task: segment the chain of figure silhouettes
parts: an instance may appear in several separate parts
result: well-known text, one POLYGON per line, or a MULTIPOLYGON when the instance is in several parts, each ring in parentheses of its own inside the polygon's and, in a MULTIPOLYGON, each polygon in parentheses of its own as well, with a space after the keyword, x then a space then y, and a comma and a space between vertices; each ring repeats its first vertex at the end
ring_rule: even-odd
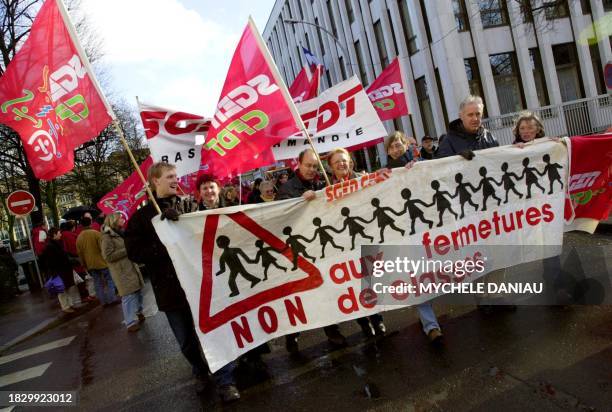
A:
POLYGON ((379 229, 379 243, 384 243, 384 231, 389 228, 404 235, 405 231, 395 225, 395 220, 391 215, 401 217, 407 213, 411 221, 410 235, 414 234, 417 219, 432 228, 434 222, 425 218, 424 210, 420 207, 428 208, 435 205, 438 212, 438 228, 444 224, 444 216, 447 211, 456 219, 465 217, 465 204, 471 205, 476 212, 480 207, 472 199, 472 195, 482 190, 482 202, 481 211, 486 211, 488 199, 496 200, 498 207, 503 201, 497 196, 495 187, 502 187, 505 192, 504 204, 508 203, 508 196, 511 191, 522 200, 523 196, 516 188, 516 182, 524 179, 527 187, 527 199, 531 198, 531 190, 534 185, 544 194, 545 190, 538 182, 538 176, 542 177, 547 176, 549 180, 549 194, 553 193, 554 182, 558 182, 563 190, 563 185, 559 171, 563 167, 556 163, 551 163, 549 154, 545 154, 542 159, 546 165, 541 173, 534 167, 529 167, 529 157, 522 160, 523 170, 520 176, 508 170, 508 163, 504 162, 501 166, 502 175, 500 182, 489 176, 486 167, 480 167, 479 172, 481 178, 477 187, 468 182, 464 182, 462 173, 455 174, 456 188, 454 194, 440 189, 439 180, 433 180, 430 185, 434 192, 431 203, 427 203, 419 199, 413 199, 411 191, 407 188, 402 189, 401 196, 405 200, 403 210, 397 212, 390 207, 380 205, 380 199, 372 198, 371 205, 375 208, 370 221, 359 216, 352 216, 349 207, 342 207, 340 214, 344 217, 343 226, 339 229, 329 225, 323 225, 320 217, 315 217, 312 222, 316 228, 311 238, 294 234, 290 226, 283 227, 283 234, 287 236, 285 249, 280 250, 270 247, 264 247, 263 240, 258 240, 254 243, 258 250, 256 257, 252 260, 240 248, 229 248, 230 240, 227 236, 218 236, 216 245, 223 250, 220 259, 220 269, 215 275, 223 274, 227 265, 230 271, 228 283, 231 292, 230 297, 236 296, 240 293, 235 281, 238 275, 251 282, 251 288, 260 282, 268 279, 268 269, 273 266, 286 272, 288 269, 278 264, 271 252, 282 254, 287 250, 291 250, 292 271, 298 270, 298 256, 311 260, 314 264, 317 258, 307 253, 307 246, 318 238, 321 246, 321 259, 325 258, 325 249, 328 244, 334 248, 344 252, 344 247, 336 244, 331 233, 344 233, 348 228, 348 233, 351 238, 351 250, 355 250, 355 241, 358 236, 373 243, 374 237, 367 234, 364 226, 375 221, 379 229), (260 260, 265 273, 263 279, 258 278, 246 271, 239 257, 251 264, 258 264, 260 260), (450 200, 459 197, 461 212, 460 216, 452 209, 450 200))

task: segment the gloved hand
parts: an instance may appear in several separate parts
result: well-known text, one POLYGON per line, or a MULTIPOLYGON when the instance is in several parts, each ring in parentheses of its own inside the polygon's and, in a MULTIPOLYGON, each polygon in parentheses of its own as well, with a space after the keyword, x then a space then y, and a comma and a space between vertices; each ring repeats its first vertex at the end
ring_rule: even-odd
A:
POLYGON ((472 160, 475 156, 474 152, 471 150, 467 149, 457 153, 465 159, 468 160, 472 160))
POLYGON ((162 220, 167 219, 173 221, 178 221, 179 219, 179 213, 174 208, 170 207, 163 211, 160 219, 162 220))

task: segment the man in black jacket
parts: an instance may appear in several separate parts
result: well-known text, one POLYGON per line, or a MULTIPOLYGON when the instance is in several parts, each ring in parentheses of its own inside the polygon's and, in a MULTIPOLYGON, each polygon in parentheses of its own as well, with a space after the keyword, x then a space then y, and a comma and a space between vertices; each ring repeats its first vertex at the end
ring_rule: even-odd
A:
MULTIPOLYGON (((136 211, 129 221, 125 236, 125 243, 129 259, 137 263, 144 264, 151 277, 151 282, 159 310, 165 312, 171 328, 180 346, 181 351, 192 366, 192 372, 202 381, 206 381, 208 374, 208 366, 202 355, 194 323, 187 299, 178 279, 169 254, 155 231, 151 219, 158 213, 151 202, 136 211)), ((162 219, 178 220, 181 210, 181 202, 177 195, 178 183, 175 166, 164 162, 159 162, 152 165, 148 172, 149 183, 153 189, 156 200, 162 212, 162 219)), ((240 398, 233 376, 235 365, 233 361, 212 375, 224 402, 229 402, 240 398)))
MULTIPOLYGON (((325 183, 319 180, 318 172, 319 168, 317 157, 312 149, 306 149, 299 154, 298 161, 298 168, 294 176, 280 187, 277 195, 276 200, 280 200, 301 197, 307 200, 313 200, 316 196, 315 191, 320 190, 325 187, 325 183)), ((338 325, 330 325, 323 328, 326 335, 330 343, 335 347, 341 347, 346 346, 346 338, 340 333, 338 325)), ((289 353, 296 353, 299 349, 297 340, 300 333, 286 335, 286 348, 289 353)))
POLYGON ((441 158, 459 154, 467 160, 471 160, 474 156, 474 151, 492 147, 496 147, 500 145, 487 129, 482 126, 482 118, 484 107, 482 99, 477 96, 470 95, 460 103, 459 114, 460 118, 451 122, 446 136, 439 147, 435 158, 441 158))

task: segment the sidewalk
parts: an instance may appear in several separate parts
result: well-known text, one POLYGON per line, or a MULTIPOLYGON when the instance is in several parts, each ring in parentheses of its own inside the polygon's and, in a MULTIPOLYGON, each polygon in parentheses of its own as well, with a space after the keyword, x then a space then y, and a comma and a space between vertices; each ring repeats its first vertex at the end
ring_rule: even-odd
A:
POLYGON ((57 298, 51 298, 45 291, 41 290, 40 291, 32 292, 27 291, 0 305, 0 353, 12 346, 38 333, 43 330, 54 326, 79 316, 97 306, 98 302, 80 305, 74 314, 66 314, 62 312, 57 298))

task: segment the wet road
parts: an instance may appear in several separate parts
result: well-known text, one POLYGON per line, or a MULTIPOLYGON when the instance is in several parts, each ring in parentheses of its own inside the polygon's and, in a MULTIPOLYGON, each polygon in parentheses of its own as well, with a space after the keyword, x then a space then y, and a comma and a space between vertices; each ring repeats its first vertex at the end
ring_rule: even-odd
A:
MULTIPOLYGON (((272 342, 272 353, 265 357, 271 378, 260 382, 244 382, 241 402, 221 407, 212 389, 197 397, 189 366, 180 353, 164 314, 156 311, 149 285, 145 301, 147 320, 139 332, 129 335, 121 325, 121 306, 96 309, 59 327, 16 346, 0 358, 0 386, 7 376, 26 379, 3 386, 0 390, 79 390, 79 410, 179 411, 224 409, 246 411, 291 410, 329 410, 418 411, 441 410, 463 411, 518 410, 610 410, 612 403, 612 306, 538 307, 519 307, 516 311, 484 315, 473 306, 435 307, 445 335, 445 345, 441 348, 431 347, 422 333, 414 309, 403 309, 385 313, 385 322, 391 332, 382 340, 363 339, 355 321, 340 325, 350 344, 345 350, 330 351, 322 331, 304 332, 300 340, 301 358, 290 358, 285 351, 283 338, 272 342), (27 378, 23 372, 39 367, 40 376, 27 378), (46 345, 40 353, 22 355, 24 350, 46 345)), ((590 235, 572 234, 565 244, 612 245, 610 234, 590 235)))

